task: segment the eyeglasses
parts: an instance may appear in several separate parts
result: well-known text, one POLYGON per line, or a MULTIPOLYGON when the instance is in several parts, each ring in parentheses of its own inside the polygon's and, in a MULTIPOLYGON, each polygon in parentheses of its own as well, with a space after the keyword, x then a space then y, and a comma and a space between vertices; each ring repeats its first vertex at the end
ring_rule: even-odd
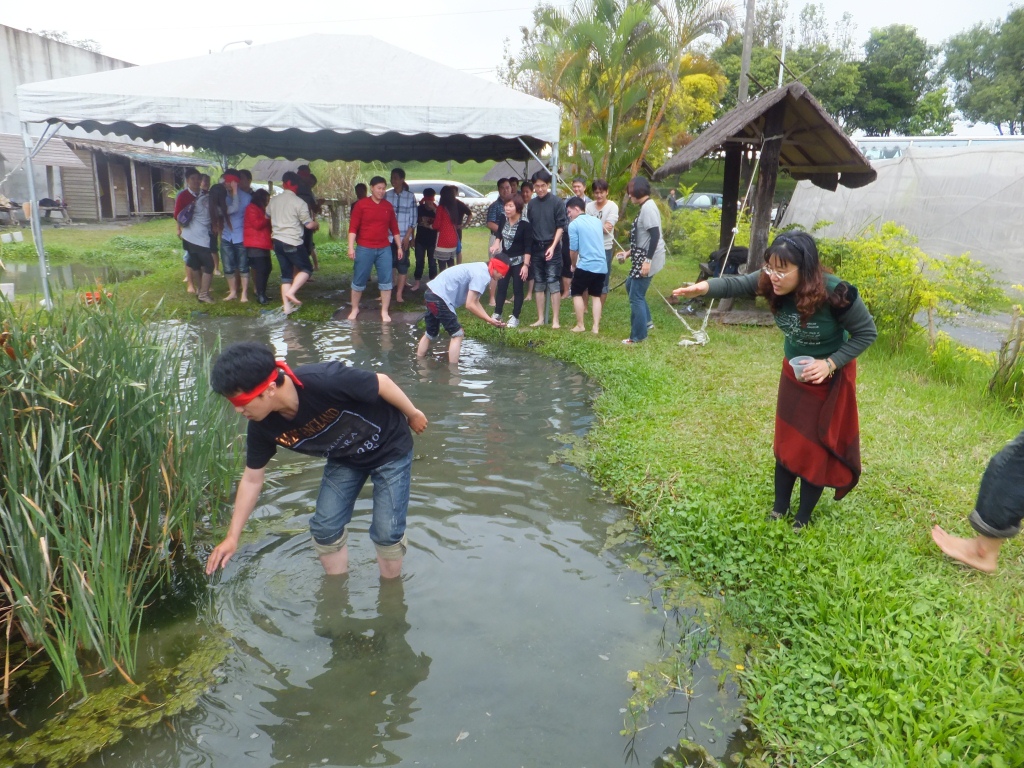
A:
POLYGON ((795 268, 785 272, 773 269, 766 264, 762 267, 762 271, 770 278, 776 277, 782 279, 796 271, 795 268))

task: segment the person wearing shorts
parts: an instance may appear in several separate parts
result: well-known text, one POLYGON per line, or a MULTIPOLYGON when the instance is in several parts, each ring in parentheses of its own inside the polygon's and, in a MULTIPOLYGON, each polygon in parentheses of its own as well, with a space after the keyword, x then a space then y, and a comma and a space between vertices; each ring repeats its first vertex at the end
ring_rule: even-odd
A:
POLYGON ((185 263, 192 275, 193 283, 197 289, 197 300, 202 303, 214 303, 210 293, 215 265, 214 255, 210 247, 210 197, 208 193, 200 191, 195 198, 192 217, 187 224, 181 225, 181 236, 186 255, 185 263))
POLYGON ((371 273, 375 269, 382 303, 381 316, 383 322, 390 322, 389 308, 393 283, 393 259, 390 239, 394 239, 397 244, 396 259, 403 260, 404 254, 397 219, 393 206, 385 199, 386 183, 384 177, 376 176, 370 180, 370 195, 356 202, 351 215, 348 239, 349 245, 349 256, 354 262, 351 290, 351 309, 347 319, 356 320, 360 310, 359 304, 371 273))
POLYGON ((598 178, 594 180, 592 187, 594 199, 587 203, 585 213, 590 216, 596 217, 601 221, 604 233, 604 242, 607 270, 601 298, 602 305, 606 299, 610 288, 611 267, 614 251, 614 229, 619 217, 618 205, 609 199, 609 186, 607 180, 598 178))
POLYGON ((561 296, 561 278, 563 271, 561 240, 567 226, 565 207, 560 199, 551 190, 552 175, 542 168, 533 175, 534 196, 529 203, 529 222, 533 231, 534 243, 531 251, 535 296, 538 318, 532 326, 543 326, 545 321, 545 294, 550 295, 552 314, 552 328, 559 328, 559 303, 561 296))
POLYGON ((418 343, 417 352, 418 357, 425 357, 432 341, 436 340, 442 326, 451 338, 448 350, 449 363, 458 363, 462 340, 465 334, 456 314, 458 306, 465 306, 468 311, 495 327, 505 327, 505 323, 490 316, 480 302, 480 297, 487 291, 492 279, 499 280, 509 273, 509 262, 493 257, 488 263, 476 262, 455 265, 443 271, 433 280, 427 284, 424 296, 426 306, 425 333, 418 343))
POLYGON ((427 427, 427 418, 389 377, 334 361, 298 366, 294 372, 282 361, 276 361, 271 348, 251 341, 228 346, 214 363, 211 373, 211 388, 228 398, 237 412, 248 418, 245 470, 240 480, 227 536, 212 551, 205 566, 208 575, 225 566, 237 550, 244 526, 256 507, 268 464, 280 444, 295 452, 327 459, 314 514, 309 522, 314 547, 327 574, 345 574, 348 569, 348 528, 358 496, 367 479, 373 480, 373 510, 369 534, 375 546, 381 578, 390 579, 400 576, 403 558, 407 550, 406 521, 410 492, 413 443, 411 431, 421 434, 427 427))
POLYGON ((591 298, 593 319, 592 332, 598 334, 602 307, 601 297, 604 287, 607 268, 604 247, 604 232, 599 218, 585 215, 586 202, 580 197, 573 197, 565 204, 569 221, 567 238, 573 270, 570 290, 573 300, 577 324, 570 330, 577 333, 585 331, 584 320, 587 295, 591 298))
POLYGON ((417 220, 417 200, 405 182, 406 174, 402 168, 394 168, 391 172, 392 188, 385 193, 385 200, 393 206, 401 237, 391 237, 392 267, 393 271, 394 297, 397 303, 404 302, 404 293, 410 261, 410 256, 413 251, 413 241, 417 220), (403 255, 399 257, 400 250, 403 255))
POLYGON ((316 230, 319 226, 310 214, 308 204, 297 195, 299 188, 299 176, 293 172, 286 172, 282 180, 283 191, 271 198, 266 209, 266 214, 270 218, 272 227, 272 241, 279 265, 281 277, 281 291, 283 310, 286 316, 298 310, 302 303, 297 297, 298 290, 307 282, 313 270, 308 251, 304 243, 305 230, 316 230))

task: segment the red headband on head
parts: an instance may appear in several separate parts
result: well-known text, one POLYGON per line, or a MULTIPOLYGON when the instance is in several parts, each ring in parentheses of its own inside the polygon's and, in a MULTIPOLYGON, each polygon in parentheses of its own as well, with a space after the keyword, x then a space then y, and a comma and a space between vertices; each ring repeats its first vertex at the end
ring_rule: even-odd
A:
POLYGON ((510 266, 508 263, 498 258, 492 258, 489 262, 489 269, 496 271, 503 277, 507 276, 510 266))
POLYGON ((243 392, 235 396, 227 398, 234 407, 243 407, 258 397, 268 388, 270 384, 276 381, 278 375, 281 371, 292 380, 297 387, 303 387, 301 382, 284 361, 276 361, 274 369, 268 377, 268 378, 247 392, 243 392))
POLYGON ((225 183, 232 182, 240 183, 241 179, 240 177, 234 174, 225 174, 223 177, 225 183))

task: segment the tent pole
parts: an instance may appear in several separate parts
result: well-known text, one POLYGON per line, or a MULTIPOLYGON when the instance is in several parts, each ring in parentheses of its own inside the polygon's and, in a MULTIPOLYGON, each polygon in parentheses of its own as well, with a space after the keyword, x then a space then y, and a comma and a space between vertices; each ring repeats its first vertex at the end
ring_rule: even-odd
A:
POLYGON ((53 308, 48 282, 48 270, 45 252, 43 244, 38 200, 36 192, 32 159, 33 155, 43 146, 48 139, 48 131, 44 133, 37 148, 33 150, 32 142, 28 130, 27 122, 22 122, 22 131, 25 150, 25 168, 26 168, 31 209, 31 228, 39 261, 41 282, 44 299, 44 307, 48 310, 53 308))
POLYGON ((551 161, 552 189, 557 189, 558 182, 559 144, 556 140, 552 145, 551 161))

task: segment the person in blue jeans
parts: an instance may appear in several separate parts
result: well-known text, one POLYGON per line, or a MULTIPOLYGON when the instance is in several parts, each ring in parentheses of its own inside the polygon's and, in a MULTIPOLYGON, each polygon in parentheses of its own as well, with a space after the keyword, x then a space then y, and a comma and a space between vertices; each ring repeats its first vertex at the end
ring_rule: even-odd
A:
POLYGON ((652 279, 663 267, 665 262, 665 246, 662 234, 660 212, 652 199, 649 181, 645 178, 638 176, 629 181, 628 192, 630 200, 641 208, 632 226, 630 236, 630 250, 618 252, 617 257, 621 264, 629 257, 632 267, 625 284, 630 303, 630 336, 622 342, 629 345, 643 342, 654 325, 646 295, 652 279))
POLYGON ((227 536, 211 552, 205 569, 208 575, 225 566, 237 550, 242 530, 255 509, 265 478, 266 467, 279 445, 296 452, 327 459, 316 507, 310 522, 313 545, 327 574, 342 574, 348 571, 348 527, 358 495, 367 479, 373 480, 373 509, 370 530, 382 578, 398 578, 407 548, 405 530, 410 491, 413 444, 411 431, 421 434, 427 427, 427 418, 388 376, 331 361, 301 366, 292 371, 269 347, 251 341, 229 345, 212 365, 211 388, 229 399, 236 411, 248 419, 245 469, 239 484, 227 536))

